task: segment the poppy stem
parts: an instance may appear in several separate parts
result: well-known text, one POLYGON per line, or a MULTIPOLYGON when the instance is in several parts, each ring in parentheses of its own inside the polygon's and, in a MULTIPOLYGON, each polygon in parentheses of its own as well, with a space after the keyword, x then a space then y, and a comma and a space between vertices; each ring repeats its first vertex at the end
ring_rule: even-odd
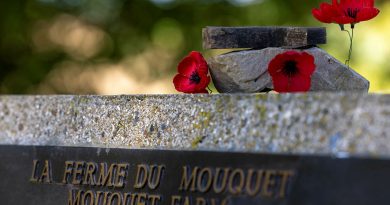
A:
POLYGON ((348 33, 350 40, 350 44, 348 58, 345 62, 345 64, 349 67, 352 56, 353 48, 353 42, 354 34, 354 30, 355 29, 351 28, 351 32, 347 30, 342 30, 348 33))
POLYGON ((209 87, 208 85, 207 87, 208 92, 209 90, 209 94, 213 94, 213 92, 209 87))

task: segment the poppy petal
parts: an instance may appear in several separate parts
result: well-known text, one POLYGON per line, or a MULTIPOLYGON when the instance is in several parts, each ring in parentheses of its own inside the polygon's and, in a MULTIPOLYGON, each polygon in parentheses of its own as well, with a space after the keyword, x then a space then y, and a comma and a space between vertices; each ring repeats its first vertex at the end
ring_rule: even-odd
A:
POLYGON ((289 78, 287 76, 283 75, 274 75, 273 77, 272 75, 272 80, 274 89, 276 92, 283 93, 289 92, 289 78))
POLYGON ((374 8, 364 8, 358 12, 356 19, 357 22, 365 21, 370 20, 374 18, 378 15, 380 11, 378 9, 374 8))
POLYGON ((295 55, 299 55, 299 52, 293 51, 288 51, 284 53, 283 52, 282 56, 285 55, 286 56, 293 57, 293 58, 297 56, 295 55))
POLYGON ((339 24, 347 24, 356 23, 355 19, 352 18, 347 16, 337 16, 339 17, 334 17, 334 21, 339 24))
POLYGON ((177 91, 187 93, 193 93, 196 89, 196 84, 191 82, 192 81, 188 78, 180 74, 179 74, 177 75, 176 75, 173 81, 175 87, 177 91))
POLYGON ((197 89, 198 91, 203 90, 209 85, 211 80, 210 76, 201 76, 201 80, 199 84, 197 85, 197 89))
MULTIPOLYGON (((352 0, 340 0, 340 4, 338 5, 345 6, 350 6, 353 2, 350 1, 352 0)), ((358 1, 360 0, 356 0, 358 1)))
POLYGON ((197 84, 191 81, 190 78, 188 78, 180 74, 176 75, 173 81, 175 87, 177 91, 185 93, 208 93, 206 89, 206 88, 210 82, 211 81, 210 76, 207 76, 201 77, 201 81, 197 84))
POLYGON ((340 0, 340 2, 337 0, 332 0, 332 5, 325 3, 321 3, 320 9, 313 9, 312 12, 313 16, 318 20, 325 23, 349 24, 352 24, 360 22, 369 20, 375 17, 379 14, 379 10, 374 7, 375 1, 373 0, 340 0))
POLYGON ((318 9, 313 9, 312 11, 312 15, 319 21, 325 23, 332 23, 332 18, 328 16, 324 15, 322 11, 318 9))
POLYGON ((307 77, 311 77, 315 70, 315 60, 313 56, 305 52, 303 52, 300 56, 298 60, 297 67, 299 67, 300 74, 307 77))
POLYGON ((280 54, 276 56, 271 60, 269 64, 268 71, 269 72, 271 76, 280 75, 282 75, 282 71, 284 64, 285 60, 286 62, 284 55, 280 54))
POLYGON ((369 8, 373 8, 374 6, 374 0, 363 0, 363 6, 367 8, 368 7, 369 8))
POLYGON ((178 68, 178 72, 184 76, 188 77, 188 78, 197 70, 197 66, 196 62, 191 56, 187 56, 179 63, 178 68))
POLYGON ((298 75, 299 76, 290 77, 283 75, 279 75, 277 76, 273 76, 272 79, 275 91, 280 93, 299 92, 306 92, 310 90, 311 84, 311 78, 309 77, 298 75))
POLYGON ((275 91, 283 93, 286 92, 304 92, 309 90, 311 85, 311 77, 315 70, 315 60, 313 56, 308 53, 304 52, 300 53, 295 51, 288 51, 275 56, 275 58, 271 60, 268 67, 268 71, 272 78, 273 85, 275 91), (292 73, 285 72, 286 67, 289 61, 293 61, 296 63, 296 67, 297 71, 292 73))
POLYGON ((309 77, 299 75, 289 79, 288 92, 306 92, 310 90, 311 84, 311 78, 309 77))
POLYGON ((189 56, 192 57, 195 62, 196 62, 197 66, 197 70, 200 74, 201 73, 207 74, 208 72, 208 66, 206 61, 200 52, 194 51, 192 51, 189 56))
POLYGON ((306 77, 302 76, 293 77, 281 76, 276 76, 272 78, 272 79, 275 91, 280 93, 299 92, 306 92, 310 90, 311 84, 311 78, 306 77))
POLYGON ((211 79, 208 73, 208 66, 206 61, 200 52, 193 51, 179 63, 178 68, 179 73, 174 77, 173 82, 176 89, 181 92, 188 93, 207 93, 206 89, 211 80, 211 79))
POLYGON ((201 90, 195 94, 206 94, 210 93, 206 90, 208 89, 203 89, 205 90, 201 90))

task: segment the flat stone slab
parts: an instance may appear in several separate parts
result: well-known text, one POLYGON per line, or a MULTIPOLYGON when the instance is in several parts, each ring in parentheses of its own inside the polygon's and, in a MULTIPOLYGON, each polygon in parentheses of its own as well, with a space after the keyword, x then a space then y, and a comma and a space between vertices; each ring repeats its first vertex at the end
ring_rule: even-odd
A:
POLYGON ((320 27, 207 27, 203 29, 203 45, 204 49, 219 49, 242 48, 254 48, 258 49, 270 47, 286 47, 293 48, 302 47, 310 45, 326 44, 326 28, 320 27))
MULTIPOLYGON (((250 50, 234 52, 221 55, 208 59, 208 61, 215 86, 220 93, 255 93, 269 89, 273 89, 272 80, 268 72, 268 66, 270 61, 277 55, 292 49, 272 48, 268 48, 260 50, 250 50)), ((328 54, 327 52, 317 47, 307 49, 295 49, 299 52, 306 51, 315 57, 316 70, 312 77, 312 82, 311 91, 343 91, 368 92, 370 84, 369 81, 347 66, 328 54)))
POLYGON ((0 146, 0 175, 2 179, 0 185, 0 199, 3 205, 149 205, 288 205, 388 205, 388 186, 390 182, 390 160, 366 158, 340 158, 329 156, 270 155, 250 153, 212 152, 129 149, 114 149, 75 147, 0 146))
POLYGON ((339 93, 315 93, 317 94, 259 95, 189 95, 137 96, 0 96, 0 144, 15 145, 41 145, 102 147, 117 148, 142 148, 188 150, 204 150, 271 153, 324 154, 339 156, 354 155, 390 157, 390 95, 345 94, 339 93))

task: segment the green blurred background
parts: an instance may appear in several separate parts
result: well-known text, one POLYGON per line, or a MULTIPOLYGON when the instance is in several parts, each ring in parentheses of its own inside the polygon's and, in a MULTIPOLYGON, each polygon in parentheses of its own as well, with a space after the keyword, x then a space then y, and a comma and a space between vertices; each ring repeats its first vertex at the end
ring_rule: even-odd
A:
MULTIPOLYGON (((316 21, 311 14, 311 9, 318 6, 322 0, 112 0, 14 0, 0 2, 0 93, 5 94, 132 94, 175 93, 171 78, 175 75, 177 63, 192 50, 202 51, 207 58, 225 51, 203 51, 201 45, 201 28, 210 25, 233 26, 269 25, 328 26, 328 44, 320 46, 344 63, 349 45, 347 34, 341 31, 337 25, 324 25, 316 21)), ((376 19, 358 24, 356 28, 354 50, 351 66, 371 81, 371 92, 390 92, 390 1, 377 1, 376 5, 382 12, 376 19)))

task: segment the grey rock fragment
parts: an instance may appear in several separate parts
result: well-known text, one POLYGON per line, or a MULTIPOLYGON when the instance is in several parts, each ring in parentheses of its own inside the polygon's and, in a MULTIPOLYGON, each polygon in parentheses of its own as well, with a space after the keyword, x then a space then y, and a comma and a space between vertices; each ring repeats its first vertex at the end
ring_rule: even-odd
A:
MULTIPOLYGON (((213 81, 218 91, 222 93, 253 93, 260 92, 266 89, 273 89, 272 80, 268 72, 268 63, 277 55, 291 49, 273 48, 267 48, 260 50, 251 50, 234 52, 217 56, 208 60, 213 81)), ((315 47, 303 50, 315 57, 316 70, 312 77, 312 82, 311 91, 349 91, 368 92, 370 83, 366 79, 350 68, 349 68, 320 48, 315 47)))
POLYGON ((203 47, 206 49, 218 49, 241 48, 254 48, 258 49, 270 47, 283 47, 296 48, 311 45, 326 44, 326 29, 321 27, 207 27, 203 29, 203 47))

